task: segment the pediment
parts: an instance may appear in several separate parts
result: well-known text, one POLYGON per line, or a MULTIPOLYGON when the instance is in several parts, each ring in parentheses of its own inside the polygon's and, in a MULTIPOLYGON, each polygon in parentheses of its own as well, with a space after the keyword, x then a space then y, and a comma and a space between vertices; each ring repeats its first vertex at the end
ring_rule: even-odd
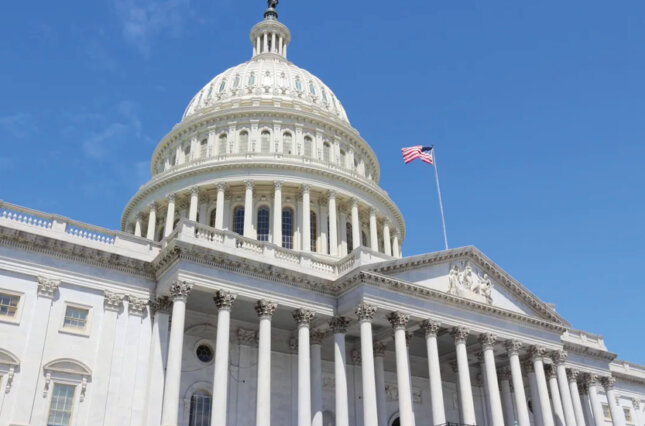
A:
POLYGON ((87 376, 91 376, 91 371, 88 366, 79 361, 71 359, 59 359, 48 362, 43 368, 46 371, 56 372, 69 374, 76 375, 87 376))
POLYGON ((16 366, 20 365, 20 362, 18 358, 12 353, 6 350, 2 349, 0 349, 0 365, 7 365, 15 367, 16 366))
POLYGON ((568 326, 569 324, 546 303, 542 301, 473 246, 466 247, 383 262, 368 268, 375 272, 399 280, 421 286, 507 311, 568 326))

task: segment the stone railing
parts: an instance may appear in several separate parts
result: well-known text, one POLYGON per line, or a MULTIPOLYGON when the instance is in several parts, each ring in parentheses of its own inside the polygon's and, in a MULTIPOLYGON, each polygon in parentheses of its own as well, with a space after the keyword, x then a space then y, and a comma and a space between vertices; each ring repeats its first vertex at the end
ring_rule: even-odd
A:
POLYGON ((101 248, 111 248, 118 252, 130 255, 142 255, 147 258, 158 252, 161 244, 123 232, 110 230, 76 221, 62 216, 49 214, 37 211, 20 206, 0 201, 0 225, 20 229, 27 231, 77 244, 81 244, 101 248))

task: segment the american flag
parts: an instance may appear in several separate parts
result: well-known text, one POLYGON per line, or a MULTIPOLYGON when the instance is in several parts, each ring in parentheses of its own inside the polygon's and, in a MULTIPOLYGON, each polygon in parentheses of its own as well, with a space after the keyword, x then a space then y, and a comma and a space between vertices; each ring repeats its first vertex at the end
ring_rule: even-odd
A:
POLYGON ((407 164, 416 159, 419 158, 424 162, 431 165, 433 164, 433 157, 432 153, 433 147, 425 147, 421 145, 417 146, 402 148, 402 152, 404 163, 407 164))

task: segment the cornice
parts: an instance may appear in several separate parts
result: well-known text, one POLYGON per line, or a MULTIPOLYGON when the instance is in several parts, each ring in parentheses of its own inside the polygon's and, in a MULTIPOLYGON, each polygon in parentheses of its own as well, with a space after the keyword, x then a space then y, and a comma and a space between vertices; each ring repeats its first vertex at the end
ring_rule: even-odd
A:
POLYGON ((607 351, 599 349, 594 348, 587 346, 565 341, 564 343, 564 349, 568 352, 605 361, 612 361, 617 358, 617 354, 607 351))

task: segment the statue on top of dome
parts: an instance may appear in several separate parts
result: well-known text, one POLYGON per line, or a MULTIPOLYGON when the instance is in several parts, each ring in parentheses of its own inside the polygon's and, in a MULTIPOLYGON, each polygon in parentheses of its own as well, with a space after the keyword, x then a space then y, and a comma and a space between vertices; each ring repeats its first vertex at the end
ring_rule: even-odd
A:
POLYGON ((275 9, 279 3, 279 0, 267 0, 268 6, 270 8, 271 8, 275 9))

